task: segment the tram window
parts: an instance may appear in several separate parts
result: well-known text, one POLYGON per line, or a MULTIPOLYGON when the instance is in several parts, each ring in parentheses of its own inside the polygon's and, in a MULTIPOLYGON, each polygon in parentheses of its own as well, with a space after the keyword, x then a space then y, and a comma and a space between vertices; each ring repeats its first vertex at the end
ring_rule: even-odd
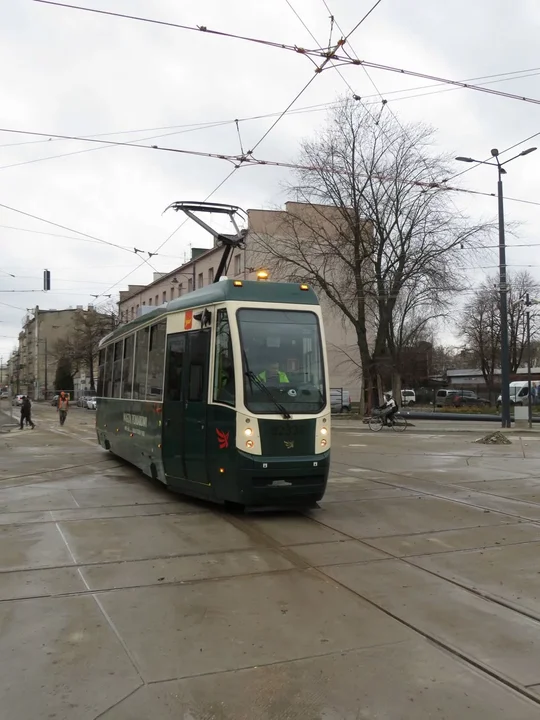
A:
POLYGON ((135 351, 134 357, 135 361, 133 388, 133 399, 139 399, 144 400, 146 396, 147 365, 148 361, 148 352, 149 326, 137 332, 135 351))
POLYGON ((158 401, 162 401, 163 389, 163 381, 166 329, 165 322, 162 321, 150 327, 149 353, 148 356, 148 372, 146 396, 146 400, 158 401))
POLYGON ((121 397, 121 388, 122 366, 122 359, 123 341, 118 341, 114 346, 113 373, 113 380, 112 397, 118 398, 121 397))
POLYGON ((209 335, 207 330, 203 331, 190 333, 190 361, 189 374, 188 401, 198 402, 202 401, 204 396, 204 375, 205 369, 209 335))
POLYGON ((174 401, 180 401, 182 398, 182 383, 184 358, 186 343, 186 333, 171 337, 169 335, 167 369, 167 375, 165 387, 165 400, 174 401))
POLYGON ((232 347, 230 328, 227 312, 224 308, 217 311, 216 334, 216 351, 214 369, 214 388, 213 397, 214 401, 234 406, 235 402, 235 384, 232 347))
POLYGON ((113 349, 113 345, 110 345, 105 348, 105 372, 103 392, 103 397, 112 397, 112 367, 113 349))
POLYGON ((122 397, 124 398, 131 399, 132 389, 133 352, 134 344, 134 335, 130 335, 124 339, 123 363, 122 378, 122 397))
POLYGON ((104 394, 105 366, 105 358, 106 356, 105 349, 99 351, 99 361, 98 380, 97 395, 102 398, 104 394))

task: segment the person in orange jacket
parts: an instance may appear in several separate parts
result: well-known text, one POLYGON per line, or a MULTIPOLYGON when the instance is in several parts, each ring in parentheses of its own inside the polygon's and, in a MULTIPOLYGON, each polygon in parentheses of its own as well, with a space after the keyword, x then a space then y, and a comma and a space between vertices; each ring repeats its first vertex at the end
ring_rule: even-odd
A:
POLYGON ((57 409, 59 413, 60 425, 63 425, 65 422, 69 406, 69 399, 65 392, 61 390, 60 396, 58 400, 58 407, 57 409))

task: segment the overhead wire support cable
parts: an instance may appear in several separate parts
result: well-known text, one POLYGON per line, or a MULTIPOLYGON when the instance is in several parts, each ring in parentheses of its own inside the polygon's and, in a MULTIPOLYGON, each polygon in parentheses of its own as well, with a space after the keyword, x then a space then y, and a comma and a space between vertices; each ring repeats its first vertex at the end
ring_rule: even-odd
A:
MULTIPOLYGON (((146 22, 185 30, 194 31, 251 42, 279 49, 287 50, 311 58, 316 57, 328 60, 331 51, 325 48, 308 48, 230 33, 211 29, 204 25, 196 26, 190 26, 148 18, 64 3, 57 2, 53 0, 31 0, 37 3, 78 10, 121 18, 146 22)), ((540 105, 540 99, 510 93, 480 86, 403 68, 399 68, 366 60, 356 59, 347 54, 339 55, 333 51, 332 59, 337 62, 376 69, 429 80, 433 82, 450 85, 502 97, 540 105)), ((340 41, 339 46, 344 46, 348 38, 359 24, 340 41)), ((316 72, 321 72, 323 68, 321 66, 316 72)), ((374 10, 378 3, 370 11, 374 10)))

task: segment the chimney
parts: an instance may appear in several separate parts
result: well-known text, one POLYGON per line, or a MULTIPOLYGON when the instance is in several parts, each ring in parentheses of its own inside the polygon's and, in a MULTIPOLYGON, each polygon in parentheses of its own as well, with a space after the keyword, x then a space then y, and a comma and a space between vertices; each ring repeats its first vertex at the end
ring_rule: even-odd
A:
POLYGON ((153 275, 153 282, 154 282, 160 279, 166 275, 167 273, 158 272, 154 272, 153 275))
POLYGON ((192 248, 191 251, 191 259, 192 261, 196 259, 208 251, 208 248, 192 248))

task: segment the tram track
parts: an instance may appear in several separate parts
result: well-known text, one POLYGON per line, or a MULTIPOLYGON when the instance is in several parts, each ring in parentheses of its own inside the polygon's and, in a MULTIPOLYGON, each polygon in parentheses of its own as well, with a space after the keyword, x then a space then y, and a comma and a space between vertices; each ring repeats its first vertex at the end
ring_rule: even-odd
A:
MULTIPOLYGON (((540 695, 527 689, 538 685, 525 686, 491 667, 469 654, 425 630, 417 624, 409 621, 358 591, 336 579, 326 572, 324 568, 365 563, 335 563, 331 565, 319 566, 309 562, 294 552, 294 546, 283 547, 273 538, 259 528, 254 528, 240 516, 231 516, 227 519, 238 529, 247 533, 259 542, 264 542, 271 548, 296 565, 295 569, 307 572, 312 572, 325 581, 337 584, 342 588, 421 636, 442 650, 457 658, 517 692, 524 697, 533 701, 540 707, 540 695)), ((376 548, 380 552, 384 552, 389 557, 365 562, 374 563, 382 563, 388 560, 396 560, 408 566, 425 572, 441 580, 446 581, 483 599, 511 610, 535 622, 540 623, 540 618, 489 594, 474 590, 470 587, 409 562, 406 559, 376 548)), ((367 542, 339 529, 342 535, 371 549, 375 548, 367 542)), ((337 530, 308 513, 301 513, 306 517, 333 531, 337 530)))

